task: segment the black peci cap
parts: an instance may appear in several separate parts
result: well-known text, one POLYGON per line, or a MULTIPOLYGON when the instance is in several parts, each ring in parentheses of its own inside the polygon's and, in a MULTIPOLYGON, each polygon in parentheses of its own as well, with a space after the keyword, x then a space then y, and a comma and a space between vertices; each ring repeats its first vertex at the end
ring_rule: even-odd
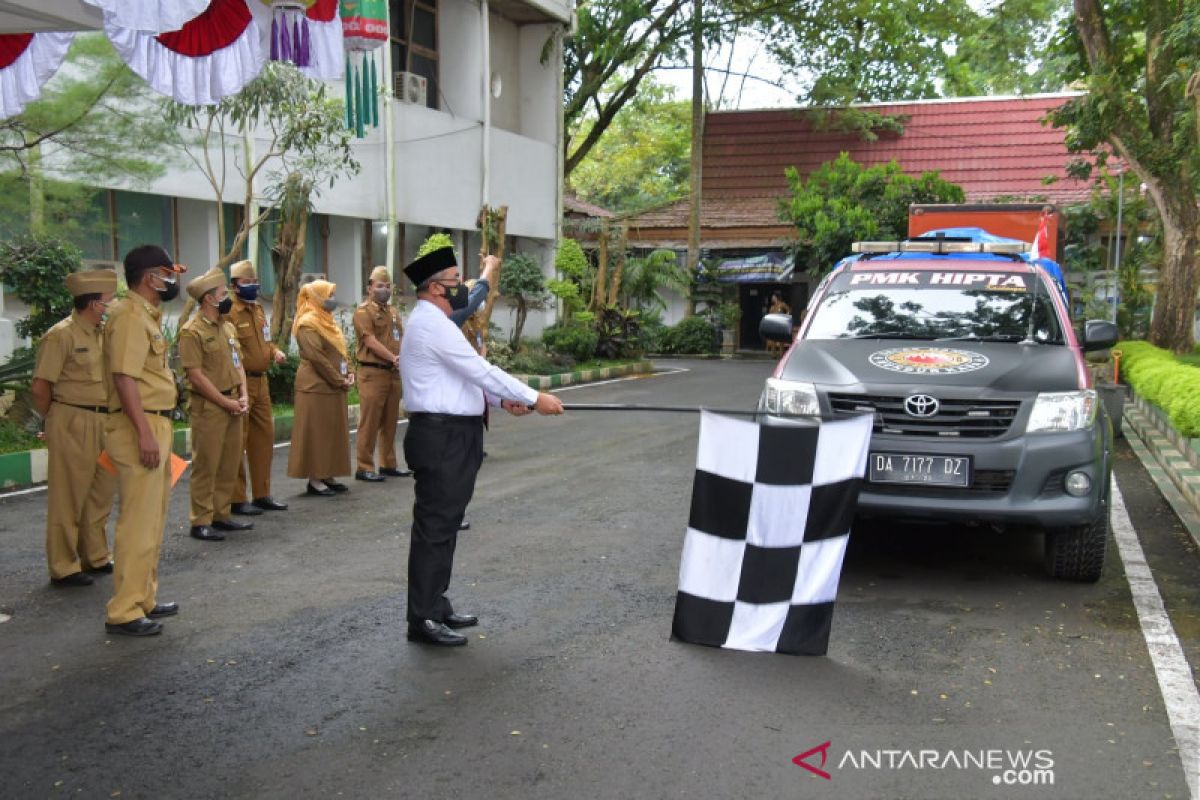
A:
POLYGON ((452 247, 444 247, 432 251, 414 261, 404 268, 404 273, 415 285, 419 286, 437 273, 457 265, 457 260, 452 247))

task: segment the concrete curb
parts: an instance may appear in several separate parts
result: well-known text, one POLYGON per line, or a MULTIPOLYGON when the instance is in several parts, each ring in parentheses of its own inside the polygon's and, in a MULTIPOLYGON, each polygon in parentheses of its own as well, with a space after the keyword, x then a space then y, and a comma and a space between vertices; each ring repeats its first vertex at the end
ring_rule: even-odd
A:
POLYGON ((1181 519, 1196 543, 1200 546, 1200 467, 1195 460, 1200 451, 1193 449, 1198 441, 1181 436, 1170 424, 1165 414, 1152 404, 1134 394, 1134 402, 1125 408, 1125 422, 1137 437, 1130 442, 1155 482, 1181 519))
MULTIPOLYGON (((47 453, 45 448, 0 455, 0 490, 19 489, 46 482, 47 477, 47 453)), ((533 388, 540 390, 591 382, 635 374, 648 374, 654 370, 649 359, 625 365, 582 370, 546 376, 534 376, 520 375, 515 376, 533 388)), ((275 443, 290 441, 294 419, 292 414, 282 414, 274 416, 275 443)), ((191 427, 175 430, 172 449, 178 456, 185 457, 191 453, 192 437, 191 427)), ((351 428, 357 427, 359 418, 359 405, 355 404, 348 407, 349 424, 351 428)))
POLYGON ((591 382, 635 374, 647 374, 653 371, 652 363, 646 360, 624 365, 583 370, 544 376, 514 375, 532 388, 543 391, 553 388, 591 382))

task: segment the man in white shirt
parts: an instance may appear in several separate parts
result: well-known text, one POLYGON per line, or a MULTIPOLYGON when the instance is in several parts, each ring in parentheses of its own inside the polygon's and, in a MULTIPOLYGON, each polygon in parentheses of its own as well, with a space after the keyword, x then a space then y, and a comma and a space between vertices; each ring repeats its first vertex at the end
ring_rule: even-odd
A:
MULTIPOLYGON (((400 352, 400 370, 409 425, 404 442, 405 459, 415 478, 413 519, 408 570, 408 639, 443 646, 466 645, 467 639, 453 630, 478 624, 477 616, 455 613, 447 596, 459 526, 471 497, 482 458, 482 438, 487 404, 498 405, 517 417, 534 410, 546 416, 563 413, 561 399, 535 391, 478 355, 449 316, 466 305, 468 292, 461 279, 453 249, 448 247, 430 252, 406 267, 404 272, 417 287, 418 302, 408 321, 400 352)), ((485 266, 494 267, 497 261, 491 256, 485 266)))

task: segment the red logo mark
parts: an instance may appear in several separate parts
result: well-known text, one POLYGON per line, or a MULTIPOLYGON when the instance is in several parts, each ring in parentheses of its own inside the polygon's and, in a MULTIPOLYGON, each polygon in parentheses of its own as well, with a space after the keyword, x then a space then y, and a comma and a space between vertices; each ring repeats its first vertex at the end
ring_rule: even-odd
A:
POLYGON ((798 755, 792 759, 793 763, 808 770, 813 773, 827 780, 831 780, 831 775, 823 769, 827 760, 827 752, 831 744, 830 740, 798 755), (819 752, 820 754, 820 768, 806 762, 806 759, 819 752))

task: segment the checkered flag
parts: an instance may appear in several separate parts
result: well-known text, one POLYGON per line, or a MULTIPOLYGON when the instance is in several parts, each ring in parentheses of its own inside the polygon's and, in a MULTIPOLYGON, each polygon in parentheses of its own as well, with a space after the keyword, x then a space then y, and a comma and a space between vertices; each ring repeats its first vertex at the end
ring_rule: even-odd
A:
POLYGON ((826 653, 840 572, 867 458, 872 422, 870 414, 829 422, 772 427, 707 412, 703 413, 690 516, 682 557, 672 635, 682 641, 734 649, 812 655, 826 653))

